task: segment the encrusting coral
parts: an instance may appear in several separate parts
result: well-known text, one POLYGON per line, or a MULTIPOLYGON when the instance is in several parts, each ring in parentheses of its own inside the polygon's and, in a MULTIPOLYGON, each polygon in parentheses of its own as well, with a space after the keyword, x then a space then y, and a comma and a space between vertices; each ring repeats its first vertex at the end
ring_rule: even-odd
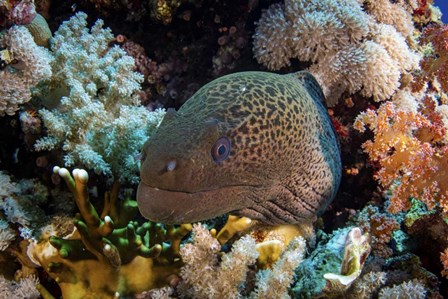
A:
POLYGON ((39 110, 48 134, 37 141, 35 148, 39 150, 49 150, 61 147, 65 153, 64 159, 66 167, 81 164, 99 174, 103 174, 121 182, 138 183, 138 169, 136 159, 144 142, 153 132, 164 116, 164 110, 149 111, 141 105, 138 95, 143 76, 134 71, 134 60, 119 47, 109 45, 114 39, 110 29, 104 29, 102 20, 98 20, 90 30, 86 27, 87 17, 86 13, 78 13, 69 20, 62 24, 51 40, 51 50, 54 57, 52 67, 54 75, 49 84, 40 91, 41 98, 48 108, 39 110))
POLYGON ((134 221, 137 212, 137 208, 134 201, 128 198, 118 204, 115 191, 106 194, 105 208, 100 216, 90 202, 87 189, 88 175, 86 171, 78 169, 73 170, 73 176, 64 168, 55 167, 54 171, 63 177, 74 196, 80 214, 75 222, 75 230, 66 236, 50 227, 44 230, 41 239, 30 243, 25 253, 36 266, 42 266, 48 273, 60 286, 63 298, 108 298, 139 293, 165 284, 167 277, 171 274, 177 273, 181 264, 179 260, 179 250, 180 240, 192 227, 188 225, 183 225, 177 228, 171 227, 165 229, 158 225, 147 222, 141 225, 134 221))

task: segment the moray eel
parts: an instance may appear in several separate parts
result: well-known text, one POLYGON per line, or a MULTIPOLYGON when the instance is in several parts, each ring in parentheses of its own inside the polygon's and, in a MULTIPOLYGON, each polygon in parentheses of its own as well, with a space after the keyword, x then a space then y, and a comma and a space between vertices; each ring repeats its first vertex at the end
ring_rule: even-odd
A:
POLYGON ((339 144, 325 106, 323 93, 315 78, 308 72, 281 75, 264 72, 242 72, 224 76, 205 85, 190 98, 177 112, 169 110, 155 133, 145 144, 142 152, 141 179, 137 193, 138 206, 143 216, 151 220, 168 224, 186 223, 204 220, 228 213, 244 216, 270 224, 299 223, 313 221, 335 197, 341 179, 341 162, 339 144))

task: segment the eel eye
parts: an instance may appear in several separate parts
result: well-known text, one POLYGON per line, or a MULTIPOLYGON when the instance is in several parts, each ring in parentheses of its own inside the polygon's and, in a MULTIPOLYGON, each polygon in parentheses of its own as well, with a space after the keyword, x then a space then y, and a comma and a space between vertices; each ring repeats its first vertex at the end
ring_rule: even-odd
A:
POLYGON ((229 139, 227 137, 223 136, 218 139, 215 143, 211 149, 211 154, 215 162, 221 162, 228 158, 228 157, 230 153, 231 143, 229 139))

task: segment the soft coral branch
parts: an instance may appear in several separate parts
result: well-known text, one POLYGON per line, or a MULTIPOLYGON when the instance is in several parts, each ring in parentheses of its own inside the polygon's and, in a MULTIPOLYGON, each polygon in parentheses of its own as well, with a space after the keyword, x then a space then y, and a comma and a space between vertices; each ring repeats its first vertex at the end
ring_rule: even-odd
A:
POLYGON ((392 102, 386 102, 377 111, 369 110, 360 114, 355 121, 355 128, 361 131, 365 130, 366 125, 374 131, 374 139, 364 143, 363 148, 373 162, 377 162, 380 167, 376 174, 376 178, 384 188, 392 188, 389 211, 394 213, 410 209, 410 197, 420 198, 431 210, 438 202, 444 213, 448 213, 448 186, 444 183, 448 178, 448 146, 440 142, 446 131, 440 117, 435 110, 436 106, 428 96, 423 102, 422 108, 416 113, 404 111, 396 108, 392 102))
POLYGON ((443 92, 448 93, 448 24, 434 24, 425 28, 422 34, 420 41, 421 44, 431 44, 433 52, 425 56, 421 63, 422 73, 415 79, 413 86, 414 90, 419 90, 425 81, 431 81, 435 79, 440 83, 443 92))

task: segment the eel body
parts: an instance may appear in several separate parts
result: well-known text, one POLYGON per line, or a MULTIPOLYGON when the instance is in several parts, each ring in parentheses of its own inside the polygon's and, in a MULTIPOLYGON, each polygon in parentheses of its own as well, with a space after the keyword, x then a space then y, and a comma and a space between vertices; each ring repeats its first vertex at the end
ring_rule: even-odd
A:
POLYGON ((318 83, 310 73, 305 72, 283 75, 261 72, 241 72, 221 77, 205 85, 198 91, 177 111, 169 111, 155 133, 145 144, 142 153, 141 181, 137 193, 138 206, 143 216, 151 220, 171 224, 188 223, 212 218, 229 212, 271 224, 297 223, 313 221, 335 197, 341 179, 341 162, 339 145, 324 103, 324 96, 318 83))

